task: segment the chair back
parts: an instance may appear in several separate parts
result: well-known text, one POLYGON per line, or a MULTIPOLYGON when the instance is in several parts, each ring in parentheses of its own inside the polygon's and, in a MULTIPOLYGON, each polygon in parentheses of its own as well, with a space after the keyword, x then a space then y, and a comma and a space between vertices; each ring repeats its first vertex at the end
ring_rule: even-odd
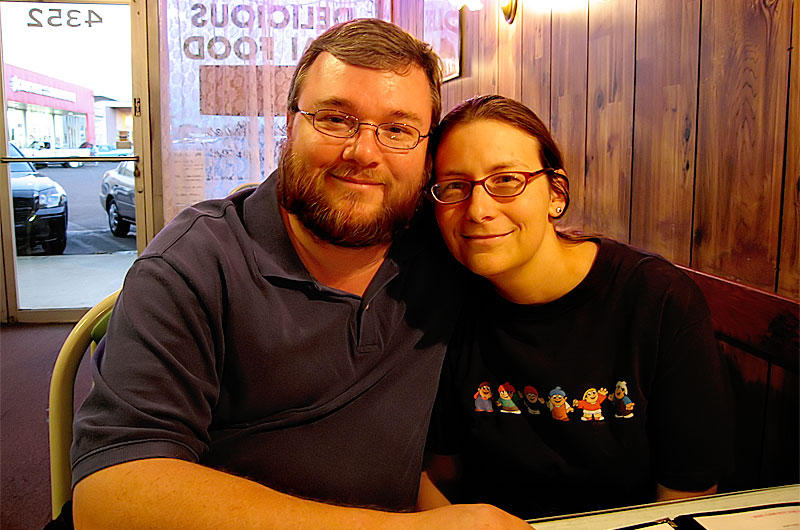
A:
POLYGON ((49 404, 49 424, 52 516, 54 520, 58 517, 65 503, 72 497, 71 482, 70 450, 72 441, 72 425, 74 413, 74 384, 78 368, 85 353, 90 347, 93 354, 95 344, 105 333, 105 327, 120 290, 108 296, 88 311, 78 322, 67 337, 59 352, 54 366, 50 385, 49 404))
POLYGON ((254 188, 258 187, 260 183, 256 182, 248 182, 239 185, 232 189, 228 194, 228 196, 232 195, 236 193, 245 189, 254 188))

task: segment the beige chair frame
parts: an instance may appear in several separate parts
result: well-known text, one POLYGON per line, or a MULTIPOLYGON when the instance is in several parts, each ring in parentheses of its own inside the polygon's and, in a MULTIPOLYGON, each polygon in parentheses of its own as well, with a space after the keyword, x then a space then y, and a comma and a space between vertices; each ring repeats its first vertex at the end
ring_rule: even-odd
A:
POLYGON ((255 188, 259 186, 261 184, 258 182, 246 182, 248 183, 244 183, 237 186, 228 193, 228 197, 229 196, 242 190, 251 188, 255 188))
POLYGON ((86 313, 70 332, 60 350, 54 366, 50 385, 49 404, 49 425, 52 517, 57 519, 65 503, 71 499, 72 495, 70 452, 72 441, 72 425, 74 413, 74 384, 78 368, 85 353, 90 347, 93 354, 95 345, 92 339, 92 332, 95 327, 112 309, 119 293, 119 290, 106 297, 86 313))

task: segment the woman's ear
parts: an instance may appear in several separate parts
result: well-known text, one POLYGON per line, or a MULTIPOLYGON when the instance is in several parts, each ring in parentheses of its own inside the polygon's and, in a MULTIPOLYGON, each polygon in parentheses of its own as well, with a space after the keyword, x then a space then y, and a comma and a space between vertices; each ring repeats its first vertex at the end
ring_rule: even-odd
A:
POLYGON ((568 180, 565 172, 561 169, 558 169, 553 172, 550 188, 550 195, 549 214, 551 218, 560 218, 564 213, 568 204, 567 194, 569 187, 568 180))

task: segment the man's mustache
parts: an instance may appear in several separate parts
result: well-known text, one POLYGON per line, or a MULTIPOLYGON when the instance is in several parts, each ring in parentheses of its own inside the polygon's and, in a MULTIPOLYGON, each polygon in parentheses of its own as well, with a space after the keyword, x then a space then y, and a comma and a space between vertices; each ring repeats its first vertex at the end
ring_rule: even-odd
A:
POLYGON ((354 180, 374 184, 387 184, 387 180, 385 176, 382 172, 372 169, 366 169, 350 164, 336 164, 326 167, 323 171, 338 178, 354 180))

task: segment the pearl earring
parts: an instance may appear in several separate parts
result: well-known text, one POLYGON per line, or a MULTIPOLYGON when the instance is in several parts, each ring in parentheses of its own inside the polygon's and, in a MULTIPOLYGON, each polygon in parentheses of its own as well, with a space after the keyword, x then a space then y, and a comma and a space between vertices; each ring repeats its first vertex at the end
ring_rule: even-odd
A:
POLYGON ((561 214, 563 210, 563 208, 559 206, 559 207, 556 208, 556 212, 559 214, 561 214))

